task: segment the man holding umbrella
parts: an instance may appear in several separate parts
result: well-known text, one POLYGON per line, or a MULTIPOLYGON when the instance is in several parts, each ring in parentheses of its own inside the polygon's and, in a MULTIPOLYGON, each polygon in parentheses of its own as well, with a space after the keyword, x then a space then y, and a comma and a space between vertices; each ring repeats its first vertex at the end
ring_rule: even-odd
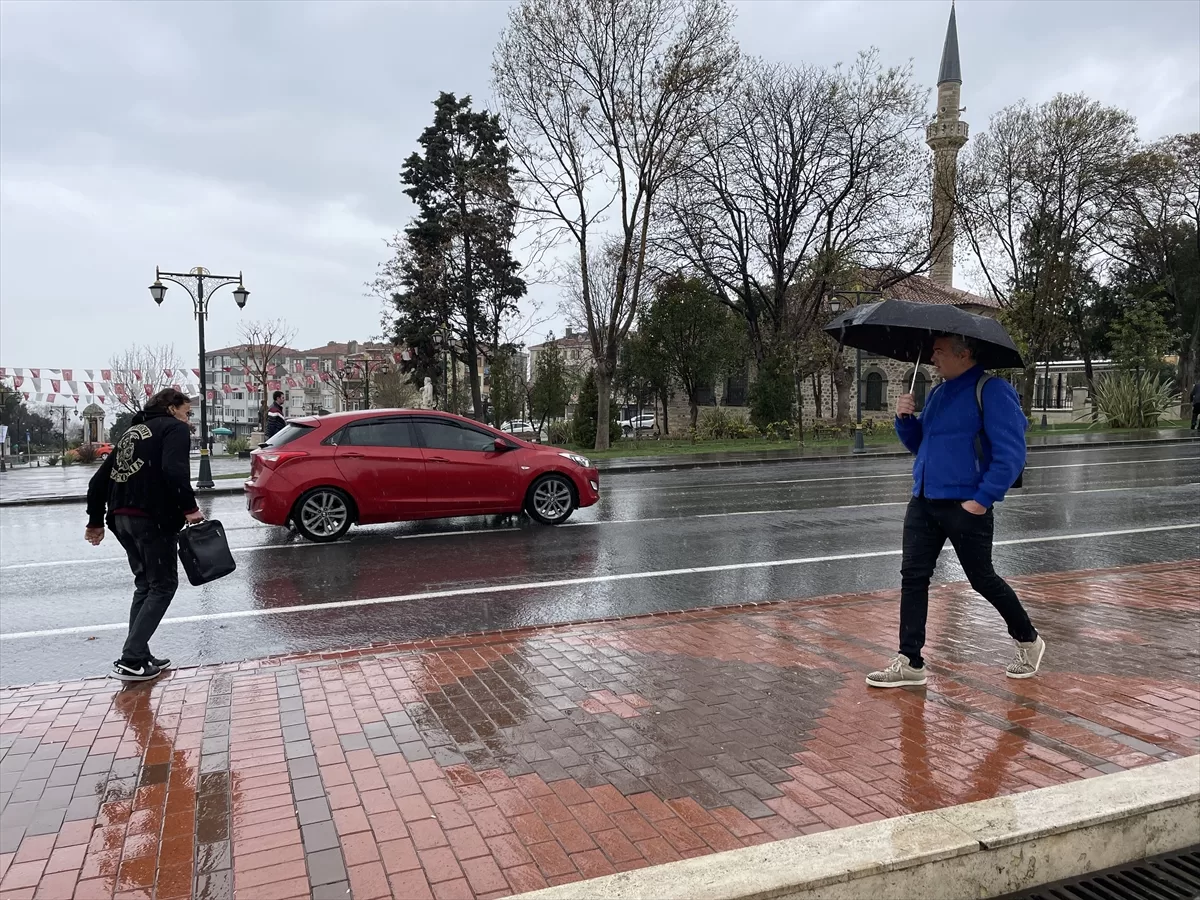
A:
POLYGON ((899 397, 895 427, 902 444, 915 455, 913 495, 904 520, 899 652, 887 667, 867 676, 867 685, 879 688, 926 684, 924 649, 930 582, 941 550, 949 539, 973 588, 997 608, 1018 648, 1005 673, 1011 678, 1029 678, 1038 673, 1046 648, 1013 589, 994 570, 991 559, 994 531, 993 508, 1021 476, 1025 463, 1027 422, 1014 389, 1005 381, 987 375, 984 366, 1017 367, 1022 362, 1010 338, 996 321, 955 309, 892 300, 853 309, 825 329, 847 344, 909 361, 930 360, 944 380, 930 395, 919 417, 912 393, 899 397))

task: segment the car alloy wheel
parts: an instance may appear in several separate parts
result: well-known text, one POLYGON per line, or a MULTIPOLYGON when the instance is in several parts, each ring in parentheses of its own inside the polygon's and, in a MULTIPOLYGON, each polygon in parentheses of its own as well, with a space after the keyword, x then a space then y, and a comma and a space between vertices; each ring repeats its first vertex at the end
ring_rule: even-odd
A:
POLYGON ((560 475, 549 475, 536 482, 531 491, 527 508, 529 513, 535 520, 548 525, 558 524, 568 519, 575 507, 574 493, 568 480, 560 475))
POLYGON ((327 542, 336 540, 344 535, 351 525, 350 505, 346 496, 340 491, 330 488, 318 488, 305 495, 298 504, 295 523, 299 531, 308 539, 319 542, 327 542))

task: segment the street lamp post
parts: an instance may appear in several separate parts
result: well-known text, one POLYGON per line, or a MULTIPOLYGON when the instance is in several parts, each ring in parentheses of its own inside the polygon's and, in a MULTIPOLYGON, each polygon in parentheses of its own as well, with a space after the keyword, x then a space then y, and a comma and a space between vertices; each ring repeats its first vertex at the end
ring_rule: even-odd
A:
POLYGON ((1042 395, 1043 413, 1041 421, 1041 427, 1043 430, 1048 429, 1049 387, 1050 379, 1049 375, 1050 363, 1049 356, 1046 357, 1044 369, 1044 381, 1042 395))
MULTIPOLYGON (((866 452, 862 420, 862 354, 860 349, 856 348, 856 387, 855 391, 856 405, 856 422, 852 452, 856 454, 861 454, 866 452)), ((836 314, 842 309, 841 297, 853 298, 853 306, 859 306, 863 297, 879 298, 882 292, 875 290, 840 290, 835 292, 829 303, 830 311, 836 314)))
POLYGON ((155 302, 161 306, 167 289, 162 280, 170 281, 184 288, 192 299, 195 317, 198 323, 199 349, 201 443, 198 488, 209 489, 214 487, 209 456, 210 450, 207 415, 207 392, 204 325, 207 318, 209 301, 213 293, 226 284, 238 284, 233 293, 235 301, 240 310, 245 307, 250 292, 243 286, 241 273, 237 276, 214 276, 204 267, 195 267, 188 273, 163 272, 156 267, 156 280, 149 288, 155 302))

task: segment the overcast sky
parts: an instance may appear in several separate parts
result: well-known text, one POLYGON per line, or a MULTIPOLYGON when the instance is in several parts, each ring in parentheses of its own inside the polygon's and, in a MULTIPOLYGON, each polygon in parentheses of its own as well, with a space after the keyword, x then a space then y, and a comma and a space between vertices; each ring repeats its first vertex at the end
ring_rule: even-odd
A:
MULTIPOLYGON (((179 272, 200 264, 219 274, 243 272, 251 294, 244 318, 285 318, 299 331, 295 344, 305 347, 380 334, 380 306, 362 288, 385 253, 382 240, 403 226, 411 213, 397 173, 432 114, 431 102, 442 89, 488 102, 491 53, 507 14, 508 2, 366 2, 362 0, 199 2, 4 0, 0 5, 0 366, 97 368, 130 343, 173 342, 189 364, 195 352, 195 328, 183 290, 172 286, 159 310, 146 289, 157 265, 179 272)), ((963 0, 957 5, 966 119, 977 134, 993 112, 1023 97, 1037 103, 1060 91, 1080 91, 1136 114, 1143 139, 1200 128, 1200 0, 963 0)), ((948 0, 748 0, 738 3, 736 33, 745 52, 783 61, 832 64, 874 44, 888 63, 913 62, 918 79, 933 88, 950 4, 948 0)), ((208 346, 236 343, 239 314, 227 287, 213 300, 208 346)), ((557 301, 549 287, 532 291, 551 310, 557 301)))

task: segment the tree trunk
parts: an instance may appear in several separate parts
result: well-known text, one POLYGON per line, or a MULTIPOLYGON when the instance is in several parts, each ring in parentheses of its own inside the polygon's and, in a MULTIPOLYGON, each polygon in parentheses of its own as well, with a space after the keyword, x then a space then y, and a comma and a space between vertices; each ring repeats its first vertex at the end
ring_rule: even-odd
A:
POLYGON ((1024 368, 1021 401, 1022 409, 1027 419, 1032 415, 1032 411, 1033 397, 1036 384, 1037 358, 1024 368))
POLYGON ((794 377, 796 396, 796 409, 797 441, 802 443, 804 438, 804 417, 803 388, 804 376, 797 368, 794 373, 794 377))
POLYGON ((815 417, 819 419, 823 406, 823 382, 818 371, 811 374, 813 390, 815 417))
POLYGON ((466 340, 467 366, 470 379, 470 389, 473 412, 473 418, 478 421, 484 421, 484 415, 478 363, 477 341, 473 324, 469 320, 467 331, 466 340))
POLYGON ((1085 378, 1088 389, 1088 393, 1091 409, 1091 417, 1094 422, 1098 420, 1098 409, 1094 400, 1095 394, 1095 386, 1094 369, 1090 346, 1084 342, 1081 342, 1081 354, 1083 359, 1085 371, 1085 378))
POLYGON ((849 411, 851 380, 850 373, 844 364, 843 356, 838 353, 833 370, 834 380, 837 396, 837 407, 835 421, 838 425, 846 424, 849 420, 849 411))
POLYGON ((1190 392, 1197 379, 1197 363, 1200 358, 1200 314, 1195 319, 1195 325, 1189 340, 1181 346, 1178 365, 1178 378, 1181 400, 1181 418, 1190 424, 1191 418, 1191 411, 1190 392))
POLYGON ((660 397, 662 406, 661 429, 660 437, 666 438, 669 432, 668 409, 669 395, 665 388, 660 397))
POLYGON ((597 415, 595 449, 599 451, 609 449, 611 440, 609 424, 611 400, 611 376, 604 366, 597 366, 596 373, 597 399, 597 415))
POLYGON ((690 427, 694 437, 698 427, 698 417, 699 407, 694 395, 689 395, 690 427))

